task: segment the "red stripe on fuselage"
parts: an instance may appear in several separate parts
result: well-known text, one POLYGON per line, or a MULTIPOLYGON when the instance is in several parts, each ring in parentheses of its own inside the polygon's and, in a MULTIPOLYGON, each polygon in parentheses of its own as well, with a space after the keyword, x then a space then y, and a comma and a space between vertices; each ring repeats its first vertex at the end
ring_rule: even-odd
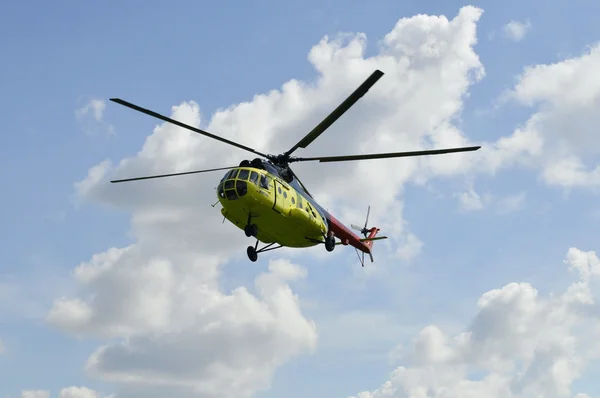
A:
POLYGON ((370 253, 370 247, 365 244, 366 243, 360 241, 361 238, 355 234, 342 223, 330 214, 329 213, 328 217, 330 224, 330 228, 336 237, 341 240, 343 244, 347 245, 348 244, 365 253, 370 253))

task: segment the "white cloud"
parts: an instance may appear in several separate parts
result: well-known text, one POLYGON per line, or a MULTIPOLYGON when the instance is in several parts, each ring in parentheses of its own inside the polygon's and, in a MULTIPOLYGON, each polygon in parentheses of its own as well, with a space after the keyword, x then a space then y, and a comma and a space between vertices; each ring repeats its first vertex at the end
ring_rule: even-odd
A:
POLYGON ((520 210, 525 206, 526 198, 526 192, 505 196, 495 196, 488 192, 481 194, 475 191, 474 186, 470 185, 466 191, 459 193, 455 193, 454 196, 458 199, 459 209, 462 212, 470 212, 479 211, 488 208, 494 210, 496 213, 501 215, 515 212, 520 210))
POLYGON ((102 121, 105 108, 106 108, 106 104, 104 100, 92 99, 85 105, 77 110, 76 111, 76 115, 78 118, 82 118, 90 114, 98 122, 102 121))
POLYGON ((517 42, 522 40, 525 36, 531 29, 531 21, 527 20, 523 22, 513 20, 503 26, 503 32, 508 38, 517 42))
POLYGON ((481 210, 488 205, 491 199, 491 195, 485 195, 482 198, 471 186, 467 191, 454 195, 458 198, 460 210, 466 212, 481 210))
POLYGON ((106 108, 106 102, 101 99, 91 99, 88 103, 75 111, 75 115, 85 133, 89 135, 97 134, 100 130, 110 135, 115 135, 114 127, 104 120, 104 112, 106 108))
POLYGON ((183 388, 190 390, 203 391, 204 396, 249 396, 255 391, 266 388, 275 368, 293 356, 314 350, 316 343, 315 325, 302 316, 297 300, 286 283, 305 276, 306 270, 284 260, 274 260, 269 265, 269 272, 256 277, 256 288, 259 297, 252 295, 246 288, 240 287, 228 295, 219 293, 204 274, 206 265, 200 258, 176 259, 172 262, 148 259, 147 265, 133 263, 131 258, 138 254, 135 246, 124 250, 114 249, 78 267, 74 276, 94 294, 93 301, 58 300, 49 315, 49 322, 77 334, 97 334, 103 336, 129 336, 123 342, 100 347, 89 359, 86 367, 89 373, 105 380, 125 383, 133 382, 148 386, 183 388))
MULTIPOLYGON (((90 169, 87 178, 75 185, 79 197, 131 210, 131 236, 136 242, 125 248, 111 248, 75 268, 74 277, 79 289, 77 296, 56 299, 47 320, 59 328, 82 337, 93 336, 112 339, 89 357, 86 370, 92 375, 148 398, 148 388, 159 389, 164 396, 182 396, 195 392, 204 397, 248 396, 267 387, 276 368, 292 357, 313 351, 317 342, 316 328, 303 314, 290 285, 307 271, 282 259, 270 262, 270 271, 255 278, 255 293, 242 286, 228 294, 219 287, 224 262, 245 256, 244 249, 250 241, 238 230, 223 221, 218 209, 208 206, 216 200, 213 188, 221 175, 186 177, 121 184, 107 184, 107 176, 122 177, 238 164, 247 154, 172 125, 161 124, 152 132, 137 155, 114 164, 107 160, 90 169)), ((484 77, 484 69, 472 47, 476 44, 476 24, 483 11, 473 7, 463 7, 455 18, 422 15, 401 19, 385 37, 379 54, 365 59, 366 38, 362 34, 324 39, 311 50, 308 58, 319 74, 314 82, 289 81, 281 88, 215 113, 205 121, 196 102, 184 102, 172 108, 172 117, 264 151, 278 153, 290 147, 335 107, 377 67, 387 74, 358 104, 310 148, 298 155, 359 153, 470 145, 471 141, 452 123, 460 114, 469 86, 484 77)), ((403 218, 402 188, 410 181, 421 185, 432 178, 470 173, 488 159, 472 153, 385 161, 349 162, 345 164, 301 164, 294 168, 318 199, 347 222, 361 222, 367 202, 372 208, 371 222, 397 242, 396 254, 406 260, 418 254, 423 244, 409 229, 403 218)), ((496 160, 499 165, 522 144, 519 138, 497 144, 496 160)), ((341 247, 331 254, 318 247, 302 253, 355 256, 353 252, 341 247)))
POLYGON ((405 243, 399 246, 396 252, 397 257, 404 260, 409 260, 413 259, 419 255, 423 247, 424 243, 414 234, 410 232, 406 234, 405 243))
POLYGON ((600 123, 600 77, 596 72, 600 67, 600 44, 596 44, 580 56, 551 64, 543 64, 526 67, 513 88, 506 97, 526 106, 535 107, 535 111, 524 124, 515 130, 511 136, 502 138, 496 143, 485 144, 478 156, 483 156, 481 170, 493 173, 501 169, 517 165, 540 170, 541 179, 548 185, 569 188, 588 188, 597 189, 600 185, 600 165, 597 160, 600 150, 600 145, 597 139, 597 127, 600 123))
MULTIPOLYGON (((74 276, 80 290, 76 296, 56 299, 47 321, 72 334, 113 339, 90 356, 86 367, 93 376, 118 383, 119 387, 148 398, 148 389, 159 389, 163 396, 182 396, 202 390, 201 396, 246 396, 268 387, 273 371, 290 358, 314 350, 317 340, 315 326, 303 315, 290 284, 307 273, 302 267, 283 260, 270 262, 270 271, 255 278, 255 293, 243 286, 229 293, 219 287, 224 263, 245 256, 244 248, 249 242, 239 230, 222 221, 218 209, 208 206, 215 201, 214 187, 220 175, 175 178, 116 185, 106 183, 108 176, 123 177, 232 165, 252 156, 172 125, 161 124, 150 134, 137 156, 114 163, 107 160, 89 169, 88 176, 75 186, 80 198, 131 210, 132 245, 99 253, 75 269, 74 276)), ((319 74, 315 82, 288 81, 282 88, 219 111, 205 121, 196 102, 182 102, 171 110, 174 118, 268 152, 280 153, 292 145, 316 124, 377 67, 387 74, 351 111, 301 155, 360 153, 471 145, 470 140, 452 123, 460 114, 470 85, 484 77, 484 70, 473 48, 476 42, 476 25, 482 10, 465 6, 454 19, 423 15, 401 19, 385 37, 379 53, 365 59, 366 37, 360 34, 324 39, 310 50, 309 59, 319 74)), ((294 168, 317 198, 342 220, 360 223, 367 203, 372 205, 371 221, 396 242, 396 255, 406 260, 418 254, 424 244, 409 229, 403 217, 402 192, 406 183, 424 184, 433 178, 497 171, 512 166, 539 168, 546 183, 567 186, 593 185, 600 181, 585 163, 599 148, 595 138, 600 82, 594 74, 600 64, 599 47, 592 48, 588 54, 551 65, 539 65, 526 69, 510 96, 524 105, 542 105, 522 127, 475 153, 384 161, 350 162, 346 164, 300 164, 294 168)), ((569 288, 559 301, 540 297, 530 284, 511 284, 483 296, 480 311, 468 333, 452 339, 438 327, 424 328, 410 358, 417 366, 398 370, 384 389, 409 389, 416 397, 425 385, 433 386, 431 377, 440 377, 438 384, 465 396, 470 390, 503 396, 510 381, 514 391, 542 390, 545 385, 563 391, 575 374, 547 375, 551 354, 562 359, 553 364, 558 370, 566 362, 576 374, 583 365, 566 340, 558 340, 570 334, 573 319, 563 313, 566 306, 589 302, 588 285, 582 282, 569 288), (466 380, 470 363, 490 373, 481 381, 466 380), (539 375, 509 373, 516 357, 521 368, 540 369, 539 375), (531 350, 533 337, 541 338, 536 355, 531 350), (489 326, 490 322, 504 331, 502 335, 489 326)), ((525 194, 490 199, 471 188, 458 198, 471 211, 491 206, 499 212, 515 211, 525 204, 525 194)), ((330 255, 318 247, 305 252, 332 259, 353 252, 340 248, 330 255)), ((95 112, 91 105, 85 113, 94 121, 103 120, 103 110, 95 112)))
POLYGON ((403 360, 405 364, 392 372, 389 380, 376 390, 357 394, 358 398, 449 397, 523 398, 535 396, 549 398, 571 396, 571 384, 582 375, 587 364, 600 358, 600 345, 596 338, 600 325, 596 317, 591 317, 584 311, 596 308, 594 300, 599 292, 593 291, 589 276, 600 277, 600 272, 589 271, 600 269, 600 262, 594 252, 585 252, 575 248, 570 248, 565 261, 571 269, 579 271, 579 279, 570 285, 563 293, 542 297, 534 287, 527 283, 510 283, 502 288, 489 291, 482 295, 478 302, 478 311, 464 332, 452 337, 435 325, 424 327, 415 340, 410 350, 404 350, 403 360))
POLYGON ((100 395, 95 391, 83 386, 79 387, 75 386, 71 386, 73 387, 63 388, 59 394, 59 398, 100 398, 100 395))
MULTIPOLYGON (((106 396, 102 395, 95 391, 86 387, 80 386, 81 387, 74 386, 70 387, 61 389, 58 395, 58 398, 114 398, 114 395, 106 396)), ((22 398, 50 398, 50 392, 46 390, 24 390, 20 393, 22 398)))
POLYGON ((50 395, 49 391, 43 390, 26 390, 22 391, 21 396, 23 398, 48 398, 51 396, 50 395))

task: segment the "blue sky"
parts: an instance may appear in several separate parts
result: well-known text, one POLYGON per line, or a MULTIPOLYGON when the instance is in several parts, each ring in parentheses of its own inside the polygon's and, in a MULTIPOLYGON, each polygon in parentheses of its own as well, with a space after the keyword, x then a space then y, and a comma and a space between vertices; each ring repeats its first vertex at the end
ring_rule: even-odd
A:
MULTIPOLYGON (((0 14, 2 90, 0 106, 5 124, 0 139, 0 175, 6 188, 0 200, 3 224, 0 233, 4 257, 0 271, 0 336, 5 352, 0 355, 0 396, 18 397, 23 389, 49 390, 54 397, 61 388, 80 384, 105 393, 117 391, 116 385, 84 374, 84 361, 105 341, 92 337, 79 339, 43 321, 56 298, 78 294, 71 275, 74 267, 111 247, 122 247, 132 243, 129 211, 78 199, 73 184, 84 179, 90 168, 108 158, 115 163, 138 152, 158 122, 109 102, 100 124, 76 119, 75 111, 93 99, 124 98, 163 113, 184 101, 195 100, 204 116, 277 88, 290 79, 313 80, 318 75, 306 56, 325 34, 333 37, 339 32, 364 32, 368 37, 367 57, 379 51, 377 44, 400 18, 426 13, 454 18, 461 7, 470 4, 485 10, 477 25, 478 43, 474 46, 487 76, 470 86, 458 126, 472 142, 494 142, 524 124, 536 109, 509 102, 493 111, 499 95, 513 87, 524 66, 557 62, 580 55, 600 38, 600 27, 596 22, 600 4, 590 1, 536 3, 532 2, 399 2, 381 0, 373 3, 330 1, 207 4, 192 1, 94 4, 27 2, 6 4, 0 14), (519 43, 505 37, 501 28, 511 20, 531 22, 531 29, 519 43), (116 134, 107 134, 110 124, 116 134)), ((594 187, 571 190, 543 183, 539 170, 513 168, 473 178, 475 191, 501 197, 526 193, 525 207, 507 214, 495 212, 493 204, 478 212, 460 212, 455 194, 466 189, 468 177, 432 178, 427 189, 409 183, 405 185, 403 218, 424 246, 420 254, 410 261, 392 263, 390 246, 381 245, 379 257, 393 277, 364 279, 350 249, 330 259, 301 254, 291 258, 308 269, 308 277, 291 288, 306 303, 319 302, 318 309, 307 304, 303 314, 319 322, 338 313, 382 314, 381 334, 370 340, 369 334, 350 339, 351 345, 335 347, 335 333, 325 328, 315 354, 296 356, 275 371, 271 389, 257 393, 256 397, 348 396, 380 387, 399 364, 389 362, 388 353, 396 344, 409 342, 426 324, 446 325, 454 335, 471 323, 479 296, 514 281, 528 281, 542 293, 565 290, 574 279, 562 261, 569 247, 589 251, 598 249, 595 237, 598 209, 594 187)), ((225 263, 220 284, 225 293, 239 286, 252 287, 254 277, 267 269, 267 259, 252 265, 245 259, 243 245, 231 249, 242 254, 225 263)), ((571 392, 600 396, 589 366, 587 376, 573 383, 571 392)), ((190 182, 211 189, 220 174, 190 182)), ((337 154, 335 148, 316 148, 313 153, 337 154)), ((243 142, 251 144, 253 132, 247 132, 243 142)), ((231 226, 227 232, 233 235, 240 233, 231 226)), ((355 210, 363 215, 367 204, 355 210)))

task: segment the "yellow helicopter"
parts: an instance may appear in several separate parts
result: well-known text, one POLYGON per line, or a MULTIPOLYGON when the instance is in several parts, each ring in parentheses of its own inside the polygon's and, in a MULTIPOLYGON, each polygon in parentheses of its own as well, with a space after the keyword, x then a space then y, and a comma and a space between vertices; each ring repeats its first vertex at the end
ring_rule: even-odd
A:
POLYGON ((123 179, 110 181, 115 183, 201 173, 223 170, 228 170, 219 183, 217 190, 218 201, 222 206, 221 212, 224 217, 245 232, 246 236, 256 238, 256 244, 247 248, 247 255, 252 262, 257 261, 259 253, 283 247, 303 248, 323 244, 329 253, 339 244, 353 246, 356 250, 363 267, 365 253, 373 260, 372 249, 373 241, 388 237, 377 235, 380 230, 375 227, 367 227, 370 210, 369 206, 364 227, 351 224, 351 228, 361 232, 363 238, 353 232, 331 214, 320 206, 289 166, 290 163, 310 161, 331 162, 442 154, 478 150, 479 146, 404 152, 304 158, 290 156, 299 148, 305 148, 337 120, 353 105, 383 76, 383 72, 376 70, 328 116, 301 140, 287 151, 279 155, 264 154, 244 145, 234 142, 117 98, 111 98, 111 101, 260 156, 252 160, 243 160, 236 166, 123 179), (264 242, 265 246, 259 249, 259 242, 264 242))

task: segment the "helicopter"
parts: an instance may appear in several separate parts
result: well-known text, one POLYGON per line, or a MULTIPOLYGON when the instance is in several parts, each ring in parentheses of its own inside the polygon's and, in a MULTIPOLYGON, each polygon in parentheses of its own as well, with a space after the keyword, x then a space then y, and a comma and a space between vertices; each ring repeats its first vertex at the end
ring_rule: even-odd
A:
POLYGON ((110 98, 113 102, 260 156, 250 160, 245 158, 236 166, 225 167, 114 180, 110 183, 118 183, 227 170, 216 188, 218 200, 213 206, 220 202, 223 217, 245 232, 245 236, 256 238, 256 243, 247 247, 247 254, 250 261, 257 262, 258 254, 283 247, 304 248, 322 244, 329 253, 338 245, 353 246, 363 267, 366 253, 374 263, 372 251, 374 241, 388 238, 376 235, 381 231, 376 227, 368 227, 369 205, 364 226, 349 225, 364 236, 359 236, 320 205, 290 167, 290 163, 316 161, 323 163, 444 154, 479 150, 480 146, 402 152, 320 157, 296 157, 291 155, 299 148, 306 148, 360 99, 385 74, 377 69, 369 77, 317 126, 287 151, 278 155, 266 154, 249 147, 186 124, 118 98, 110 98), (260 242, 266 245, 258 249, 260 242))

